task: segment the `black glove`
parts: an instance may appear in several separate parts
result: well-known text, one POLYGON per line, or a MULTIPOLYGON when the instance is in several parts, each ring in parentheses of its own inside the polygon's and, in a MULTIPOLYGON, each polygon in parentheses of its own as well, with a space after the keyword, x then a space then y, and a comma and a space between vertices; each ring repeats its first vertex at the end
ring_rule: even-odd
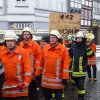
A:
POLYGON ((62 82, 64 86, 67 85, 67 79, 62 79, 62 82))
POLYGON ((40 86, 41 82, 42 75, 40 76, 36 76, 36 80, 39 84, 40 86))

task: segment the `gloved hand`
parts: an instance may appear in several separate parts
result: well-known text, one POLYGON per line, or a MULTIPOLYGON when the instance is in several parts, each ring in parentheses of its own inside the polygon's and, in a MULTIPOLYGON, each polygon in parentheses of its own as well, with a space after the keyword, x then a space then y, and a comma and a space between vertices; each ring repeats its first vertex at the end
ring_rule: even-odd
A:
POLYGON ((22 91, 26 88, 28 87, 28 83, 22 83, 17 86, 18 90, 22 91))
POLYGON ((67 85, 67 79, 62 79, 62 83, 64 86, 67 85))
POLYGON ((40 76, 36 76, 36 80, 39 84, 40 86, 41 82, 42 75, 40 76))

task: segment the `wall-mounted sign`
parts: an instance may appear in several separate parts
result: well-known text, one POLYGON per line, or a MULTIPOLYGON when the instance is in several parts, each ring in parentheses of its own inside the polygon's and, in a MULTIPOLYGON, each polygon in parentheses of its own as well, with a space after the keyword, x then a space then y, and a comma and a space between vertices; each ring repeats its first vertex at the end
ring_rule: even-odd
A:
POLYGON ((57 30, 62 34, 72 34, 76 33, 77 30, 80 30, 81 17, 80 14, 70 14, 56 13, 52 13, 54 14, 50 14, 50 22, 49 27, 50 31, 54 29, 57 30))
POLYGON ((34 23, 15 23, 11 24, 11 27, 14 29, 22 29, 26 27, 31 27, 29 28, 34 29, 34 23))
POLYGON ((92 21, 92 26, 97 26, 97 21, 95 20, 92 21))

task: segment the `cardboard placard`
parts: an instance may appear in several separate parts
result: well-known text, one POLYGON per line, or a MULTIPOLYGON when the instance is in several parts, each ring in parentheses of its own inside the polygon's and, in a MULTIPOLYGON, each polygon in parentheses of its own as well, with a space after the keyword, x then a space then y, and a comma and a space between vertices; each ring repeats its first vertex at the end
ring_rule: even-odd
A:
POLYGON ((49 23, 50 21, 49 25, 49 29, 50 31, 53 30, 57 30, 62 34, 73 34, 77 32, 77 30, 80 30, 81 16, 80 14, 69 14, 57 13, 53 13, 51 14, 50 15, 50 19, 49 23))

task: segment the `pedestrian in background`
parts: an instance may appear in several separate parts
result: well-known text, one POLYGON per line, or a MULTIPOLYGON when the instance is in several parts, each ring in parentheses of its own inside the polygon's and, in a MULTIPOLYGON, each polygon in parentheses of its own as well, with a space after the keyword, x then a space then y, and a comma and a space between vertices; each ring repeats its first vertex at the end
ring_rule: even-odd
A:
POLYGON ((45 45, 48 44, 49 44, 49 36, 43 36, 40 42, 41 50, 42 50, 45 45))
POLYGON ((44 96, 45 100, 51 100, 52 96, 52 92, 54 94, 55 98, 55 100, 62 100, 64 95, 63 93, 64 91, 64 86, 66 85, 67 81, 69 78, 69 69, 70 59, 68 51, 63 44, 59 43, 61 42, 61 37, 60 33, 56 30, 52 30, 50 33, 49 39, 50 37, 50 43, 45 46, 42 51, 41 56, 39 67, 37 68, 36 73, 37 81, 42 73, 42 80, 41 84, 43 96, 44 96))
POLYGON ((38 100, 38 95, 39 91, 38 93, 39 87, 38 82, 36 80, 35 76, 35 72, 39 62, 41 50, 39 45, 36 41, 32 40, 32 30, 28 27, 27 27, 23 29, 22 36, 23 40, 24 41, 20 42, 20 46, 26 50, 27 50, 30 57, 31 63, 32 78, 31 82, 29 86, 29 96, 30 100, 34 100, 35 97, 35 100, 38 100))
POLYGON ((31 72, 30 61, 29 57, 28 52, 16 44, 17 38, 18 38, 15 33, 11 31, 7 31, 5 35, 4 34, 5 47, 2 52, 1 57, 2 64, 4 65, 5 75, 5 80, 2 90, 2 95, 4 98, 4 100, 29 100, 28 97, 28 87, 30 83, 31 79, 31 72))
POLYGON ((74 42, 73 40, 73 36, 71 35, 67 35, 65 38, 66 42, 67 42, 65 46, 66 46, 69 51, 74 42))
POLYGON ((88 76, 88 80, 91 81, 92 79, 92 78, 91 71, 92 73, 91 69, 92 67, 93 71, 93 81, 96 81, 97 80, 96 76, 97 72, 96 61, 96 46, 94 42, 93 41, 94 37, 93 33, 88 33, 87 39, 88 37, 87 43, 88 41, 89 46, 94 52, 94 56, 92 58, 88 58, 87 70, 88 76))

